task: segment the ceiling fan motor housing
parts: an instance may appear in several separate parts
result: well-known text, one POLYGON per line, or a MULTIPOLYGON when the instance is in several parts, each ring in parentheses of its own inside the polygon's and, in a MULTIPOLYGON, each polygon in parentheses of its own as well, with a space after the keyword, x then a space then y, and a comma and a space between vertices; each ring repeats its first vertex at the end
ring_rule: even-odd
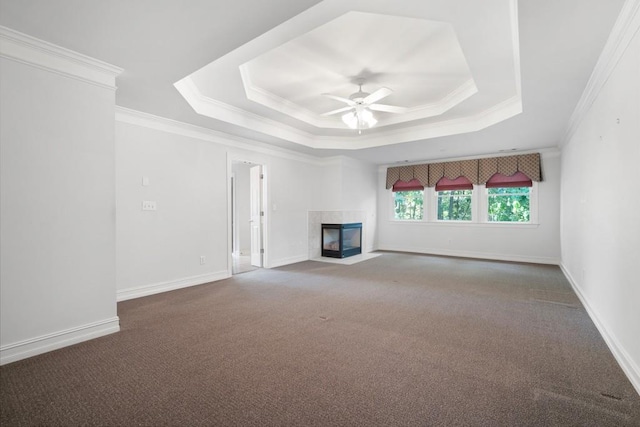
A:
POLYGON ((359 90, 359 91, 349 96, 349 99, 359 104, 362 104, 364 99, 370 94, 361 90, 359 90))

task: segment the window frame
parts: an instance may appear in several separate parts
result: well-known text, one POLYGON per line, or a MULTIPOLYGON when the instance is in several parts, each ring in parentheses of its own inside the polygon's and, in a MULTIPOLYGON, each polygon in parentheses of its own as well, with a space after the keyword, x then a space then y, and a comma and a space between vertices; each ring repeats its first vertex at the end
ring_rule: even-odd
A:
POLYGON ((538 207, 539 199, 539 182, 533 181, 530 193, 529 209, 530 208, 529 222, 489 221, 488 214, 488 207, 489 197, 488 190, 485 185, 474 185, 471 196, 472 206, 471 205, 472 213, 471 220, 437 220, 437 207, 438 195, 434 187, 425 187, 423 191, 423 218, 419 220, 403 219, 395 219, 395 196, 393 191, 389 190, 388 207, 389 221, 396 223, 435 225, 475 226, 492 227, 519 227, 523 228, 532 227, 537 227, 539 224, 538 207))
MULTIPOLYGON (((415 223, 424 222, 427 216, 427 202, 425 193, 427 189, 426 187, 422 190, 423 204, 422 219, 403 219, 395 217, 395 191, 389 191, 390 195, 390 200, 389 207, 390 205, 389 216, 390 220, 396 222, 402 222, 415 223)), ((414 191, 421 191, 419 190, 411 190, 414 191)))
POLYGON ((471 218, 468 220, 463 220, 441 219, 438 218, 438 205, 440 197, 439 192, 435 191, 435 187, 433 187, 433 198, 434 196, 433 206, 431 214, 434 222, 441 223, 449 223, 468 224, 476 222, 477 214, 477 205, 476 186, 471 190, 466 191, 471 191, 471 195, 469 196, 471 199, 471 218))
POLYGON ((487 208, 486 212, 487 216, 487 222, 494 223, 531 223, 531 201, 532 187, 526 186, 522 187, 512 187, 510 188, 526 189, 526 192, 518 193, 505 193, 491 194, 491 190, 502 188, 500 187, 486 188, 487 196, 486 195, 487 203, 487 208), (526 196, 528 199, 529 208, 528 211, 528 221, 509 221, 491 220, 491 216, 488 209, 490 206, 491 199, 500 200, 500 199, 504 200, 514 196, 526 196))

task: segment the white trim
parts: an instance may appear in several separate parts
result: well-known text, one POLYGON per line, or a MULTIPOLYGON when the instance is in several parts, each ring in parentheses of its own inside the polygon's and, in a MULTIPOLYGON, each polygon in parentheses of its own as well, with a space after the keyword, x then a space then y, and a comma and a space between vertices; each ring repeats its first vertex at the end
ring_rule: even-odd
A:
POLYGON ((553 257, 524 256, 518 255, 470 251, 452 250, 432 248, 389 245, 379 245, 377 250, 384 251, 405 252, 421 254, 445 256, 468 258, 503 261, 555 265, 559 265, 561 259, 553 257))
POLYGON ((265 268, 275 268, 287 265, 305 261, 309 260, 309 258, 308 254, 304 255, 300 255, 291 257, 283 258, 276 260, 272 261, 268 267, 265 268))
POLYGON ((173 84, 174 86, 196 113, 208 117, 213 118, 245 128, 280 138, 303 145, 313 147, 313 140, 312 135, 296 128, 251 112, 248 112, 240 108, 206 96, 201 93, 191 78, 188 76, 173 84))
POLYGON ((230 148, 246 150, 256 153, 260 153, 281 158, 309 163, 315 165, 322 165, 325 161, 325 159, 303 154, 290 150, 275 147, 262 143, 239 137, 229 134, 166 118, 139 111, 119 106, 115 106, 115 120, 122 123, 130 124, 209 142, 220 144, 230 148))
POLYGON ((119 320, 117 316, 111 318, 48 334, 0 347, 0 365, 2 365, 24 359, 51 351, 120 331, 119 320))
POLYGON ((262 247, 263 251, 262 260, 262 268, 269 268, 269 255, 270 253, 269 246, 270 214, 269 205, 270 190, 268 173, 270 166, 264 159, 260 160, 251 159, 240 153, 236 153, 228 150, 227 155, 227 219, 228 217, 227 225, 228 253, 227 260, 228 272, 229 276, 233 276, 233 263, 231 250, 232 246, 231 240, 232 236, 231 230, 233 222, 231 204, 230 180, 232 175, 233 162, 242 162, 251 164, 257 166, 261 166, 262 179, 261 204, 261 211, 264 213, 262 219, 262 247))
POLYGON ((269 165, 265 163, 261 163, 261 172, 263 176, 262 180, 261 199, 261 209, 263 213, 261 230, 262 236, 262 247, 263 251, 262 260, 262 268, 270 268, 270 232, 271 228, 270 199, 271 194, 269 174, 271 170, 269 165))
MULTIPOLYGON (((311 111, 255 85, 251 78, 248 63, 239 66, 241 77, 247 98, 255 102, 321 129, 335 129, 348 130, 349 128, 339 120, 316 114, 311 111)), ((476 94, 478 90, 473 78, 470 78, 438 100, 430 103, 409 108, 402 115, 389 115, 380 119, 375 128, 382 128, 389 125, 424 119, 441 115, 476 94)), ((204 96, 190 78, 186 76, 185 83, 189 80, 191 95, 198 98, 202 102, 208 102, 238 114, 251 114, 245 111, 204 96)), ((186 98, 180 87, 176 86, 186 98)), ((519 82, 519 75, 515 79, 519 82)))
POLYGON ((222 280, 230 277, 230 276, 227 270, 187 277, 185 278, 162 282, 130 288, 119 290, 117 292, 117 300, 118 302, 136 298, 143 297, 165 292, 222 280))
POLYGON ((522 113, 522 97, 517 93, 511 97, 488 107, 472 115, 408 127, 400 129, 375 132, 370 135, 364 133, 358 136, 349 136, 349 144, 345 144, 345 136, 318 136, 276 121, 205 96, 188 76, 175 83, 174 86, 196 113, 242 127, 251 129, 264 134, 315 149, 326 149, 357 150, 438 137, 467 133, 478 131, 522 113))
POLYGON ((232 205, 231 204, 234 199, 231 193, 231 179, 233 176, 233 160, 231 155, 228 151, 226 154, 226 188, 227 222, 226 226, 227 230, 227 276, 230 277, 233 275, 233 263, 232 254, 233 244, 232 239, 234 234, 232 229, 234 222, 232 205))
POLYGON ((626 0, 619 15, 580 99, 572 115, 564 135, 559 144, 560 148, 570 142, 580 124, 618 64, 636 33, 640 30, 640 0, 626 0))
POLYGON ((51 72, 105 88, 115 90, 115 77, 122 73, 123 69, 67 49, 38 39, 0 25, 0 56, 12 60, 33 66, 51 72))
MULTIPOLYGON (((248 99, 307 123, 320 128, 346 129, 346 125, 329 118, 320 116, 290 101, 280 97, 253 84, 247 62, 239 67, 241 77, 247 98, 248 99)), ((234 108, 227 104, 221 104, 229 108, 234 108)), ((210 98, 205 98, 209 101, 217 102, 210 98)), ((235 109, 236 113, 244 110, 235 109)), ((196 91, 200 93, 198 89, 194 86, 196 91)))
POLYGON ((559 264, 562 271, 585 308, 589 316, 598 330, 618 363, 628 378, 638 394, 640 394, 640 368, 629 355, 612 332, 609 331, 606 326, 601 320, 596 310, 592 307, 587 298, 583 293, 564 263, 559 264))
POLYGON ((390 219, 386 220, 386 224, 405 226, 426 226, 441 227, 486 228, 527 229, 534 229, 539 227, 540 223, 522 222, 485 222, 463 221, 441 220, 433 220, 429 221, 425 220, 403 220, 390 219))

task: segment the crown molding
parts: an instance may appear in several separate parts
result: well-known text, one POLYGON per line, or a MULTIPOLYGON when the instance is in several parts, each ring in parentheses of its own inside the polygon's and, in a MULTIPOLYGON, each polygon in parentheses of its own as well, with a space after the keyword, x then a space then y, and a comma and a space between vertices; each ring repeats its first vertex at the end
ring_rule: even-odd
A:
POLYGON ((302 154, 288 149, 274 147, 269 145, 202 127, 154 115, 120 106, 115 106, 115 121, 130 124, 208 142, 219 144, 229 148, 245 150, 291 160, 299 161, 319 166, 324 164, 325 158, 302 154))
POLYGON ((198 114, 227 122, 241 127, 248 128, 261 133, 313 148, 324 148, 322 147, 317 147, 311 134, 302 131, 281 123, 241 109, 237 107, 221 102, 205 96, 201 93, 192 79, 188 76, 173 84, 174 86, 194 110, 198 114))
POLYGON ((346 149, 358 149, 382 146, 425 139, 468 133, 481 130, 519 114, 522 113, 522 101, 520 95, 516 95, 474 115, 454 119, 399 129, 393 131, 381 132, 364 139, 357 140, 346 149))
POLYGON ((123 69, 39 39, 0 25, 0 57, 5 58, 64 76, 112 90, 116 89, 115 80, 118 75, 122 73, 123 69))
MULTIPOLYGON (((190 77, 185 77, 173 85, 186 100, 196 113, 260 132, 281 139, 316 149, 329 149, 352 150, 369 148, 476 131, 480 130, 514 116, 522 112, 522 98, 517 94, 474 115, 443 121, 438 121, 396 130, 386 131, 382 130, 369 135, 365 134, 351 137, 319 136, 308 133, 221 102, 202 95, 197 86, 190 77), (349 144, 344 143, 348 137, 349 144)), ((467 89, 473 89, 467 84, 467 89)), ((476 85, 471 81, 472 87, 476 85)))
POLYGON ((436 102, 417 106, 409 109, 406 113, 399 115, 393 115, 388 117, 382 124, 377 126, 383 127, 389 125, 408 122, 433 117, 440 116, 454 107, 460 104, 472 96, 478 93, 478 89, 473 78, 470 78, 436 102))
MULTIPOLYGON (((254 84, 246 62, 239 67, 242 82, 247 99, 255 102, 280 113, 284 114, 321 129, 333 129, 346 130, 345 125, 339 120, 332 119, 316 114, 309 110, 269 92, 254 84)), ((474 79, 470 78, 435 102, 409 108, 406 112, 400 115, 391 115, 379 121, 375 128, 383 128, 390 125, 424 119, 441 115, 469 98, 478 92, 474 79)), ((191 80, 192 90, 197 91, 200 99, 213 103, 218 102, 203 95, 199 90, 196 84, 191 80)), ((228 105, 228 109, 233 109, 239 114, 247 112, 228 105)))
POLYGON ((600 56, 598 60, 582 95, 572 115, 564 135, 558 146, 561 147, 569 143, 592 105, 597 98, 622 57, 625 53, 632 39, 640 29, 640 0, 627 0, 623 6, 600 56))
POLYGON ((263 89, 254 84, 247 64, 246 63, 239 66, 240 74, 247 99, 294 118, 317 127, 322 128, 344 129, 344 126, 340 123, 325 117, 319 116, 309 110, 263 89))

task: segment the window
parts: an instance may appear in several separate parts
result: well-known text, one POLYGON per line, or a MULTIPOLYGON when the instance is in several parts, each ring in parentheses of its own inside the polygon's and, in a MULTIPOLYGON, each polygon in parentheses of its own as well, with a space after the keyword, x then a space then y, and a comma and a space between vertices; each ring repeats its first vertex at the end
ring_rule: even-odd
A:
POLYGON ((470 221, 472 218, 472 190, 449 190, 445 191, 437 191, 437 219, 445 221, 470 221))
POLYGON ((424 204, 424 190, 412 190, 410 191, 397 191, 393 193, 394 197, 394 218, 397 220, 423 220, 424 204))
POLYGON ((487 219, 490 222, 531 222, 531 212, 530 205, 531 193, 530 189, 533 184, 531 179, 520 171, 515 174, 508 176, 498 173, 494 174, 486 183, 488 212, 487 219))
POLYGON ((420 181, 414 178, 408 181, 398 180, 393 186, 394 214, 394 219, 399 220, 422 220, 424 209, 424 188, 420 181))
POLYGON ((422 223, 426 226, 449 223, 446 227, 474 227, 482 224, 495 228, 510 228, 514 227, 531 228, 538 226, 538 184, 542 179, 539 153, 437 163, 391 167, 387 168, 385 188, 392 189, 389 202, 388 219, 416 224, 422 223))
POLYGON ((530 197, 531 199, 530 187, 509 187, 505 188, 488 188, 488 221, 495 222, 531 222, 530 213, 530 197))

